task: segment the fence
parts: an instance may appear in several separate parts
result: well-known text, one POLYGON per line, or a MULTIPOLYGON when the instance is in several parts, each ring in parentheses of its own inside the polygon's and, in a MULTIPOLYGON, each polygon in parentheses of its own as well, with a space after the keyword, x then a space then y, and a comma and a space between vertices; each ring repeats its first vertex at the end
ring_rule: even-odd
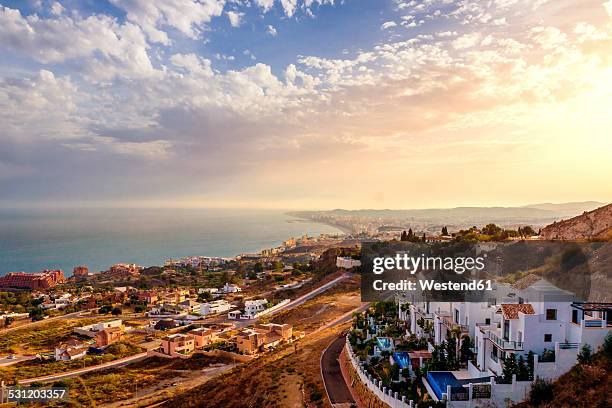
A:
POLYGON ((397 392, 392 391, 382 384, 382 382, 373 378, 363 367, 363 363, 359 359, 354 353, 347 336, 346 346, 347 354, 351 363, 358 374, 362 383, 383 402, 387 404, 392 408, 413 408, 415 404, 412 400, 407 401, 405 396, 399 396, 397 392))

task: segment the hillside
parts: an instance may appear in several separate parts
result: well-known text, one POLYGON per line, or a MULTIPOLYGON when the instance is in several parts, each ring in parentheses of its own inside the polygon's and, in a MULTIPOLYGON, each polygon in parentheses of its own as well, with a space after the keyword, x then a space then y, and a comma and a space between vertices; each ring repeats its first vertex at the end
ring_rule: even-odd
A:
POLYGON ((542 229, 541 234, 542 238, 550 240, 580 240, 584 239, 607 240, 612 239, 612 204, 609 204, 578 216, 563 221, 555 222, 542 229))
POLYGON ((514 406, 514 408, 575 408, 579 407, 590 408, 602 408, 612 406, 612 395, 610 391, 612 387, 612 360, 601 351, 595 355, 591 364, 578 364, 554 382, 548 398, 544 395, 540 395, 539 398, 530 398, 526 401, 514 406))

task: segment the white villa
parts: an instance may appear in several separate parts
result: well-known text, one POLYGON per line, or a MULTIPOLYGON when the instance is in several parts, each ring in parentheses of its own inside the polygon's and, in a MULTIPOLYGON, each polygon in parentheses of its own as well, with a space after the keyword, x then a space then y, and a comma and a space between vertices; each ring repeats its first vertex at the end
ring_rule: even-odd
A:
MULTIPOLYGON (((596 303, 576 302, 571 294, 534 275, 527 277, 513 285, 499 288, 498 297, 487 302, 404 302, 409 308, 403 308, 400 299, 399 318, 409 322, 410 333, 429 339, 429 350, 445 341, 449 331, 469 337, 474 343, 475 360, 468 362, 468 371, 453 373, 469 383, 470 395, 472 387, 491 379, 493 398, 498 403, 508 398, 516 402, 523 400, 531 385, 531 381, 519 381, 512 384, 495 384, 492 379, 502 375, 503 363, 506 357, 513 354, 518 358, 522 355, 526 362, 529 351, 534 354, 533 378, 553 380, 570 370, 577 361, 577 356, 583 345, 588 344, 594 352, 602 345, 606 336, 612 329, 612 303, 596 303)), ((453 406, 465 406, 459 401, 453 401, 453 406)), ((434 391, 432 398, 437 398, 434 391)))

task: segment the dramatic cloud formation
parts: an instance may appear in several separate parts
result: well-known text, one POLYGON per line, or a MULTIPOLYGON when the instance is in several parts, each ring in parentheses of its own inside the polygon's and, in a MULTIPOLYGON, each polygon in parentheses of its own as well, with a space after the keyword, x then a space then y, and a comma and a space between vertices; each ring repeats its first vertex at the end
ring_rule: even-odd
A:
POLYGON ((344 3, 322 0, 256 0, 252 2, 111 0, 109 6, 93 12, 69 9, 69 2, 49 2, 43 11, 0 7, 0 47, 3 57, 0 79, 0 183, 5 204, 36 200, 92 202, 173 201, 195 205, 210 203, 312 207, 405 207, 468 204, 504 204, 585 199, 612 200, 609 178, 612 166, 606 156, 612 148, 608 106, 612 105, 612 23, 610 2, 557 0, 485 2, 466 0, 394 1, 378 14, 365 11, 361 24, 373 41, 350 36, 322 38, 316 13, 325 6, 328 11, 322 26, 345 34, 344 3), (311 26, 311 38, 303 34, 311 26))

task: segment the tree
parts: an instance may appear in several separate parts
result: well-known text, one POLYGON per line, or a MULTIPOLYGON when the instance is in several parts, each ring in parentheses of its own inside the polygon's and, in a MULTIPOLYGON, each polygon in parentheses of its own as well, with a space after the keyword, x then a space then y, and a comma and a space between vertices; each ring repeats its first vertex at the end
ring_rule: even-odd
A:
POLYGON ((465 363, 473 357, 473 353, 471 349, 472 345, 472 343, 470 337, 466 335, 467 336, 464 336, 461 342, 460 351, 461 360, 464 364, 465 363))
POLYGON ((38 321, 43 319, 44 315, 43 311, 41 309, 37 308, 33 309, 29 312, 29 317, 30 317, 32 321, 38 321))
POLYGON ((103 305, 98 311, 99 314, 107 314, 111 312, 112 310, 112 306, 108 305, 103 305))
POLYGON ((604 353, 607 357, 612 358, 612 333, 607 333, 609 334, 605 337, 604 342, 602 346, 602 349, 604 353))
POLYGON ((145 311, 146 309, 146 307, 142 305, 137 305, 134 310, 136 313, 140 313, 145 311))
POLYGON ((515 354, 509 353, 504 360, 502 372, 503 379, 507 381, 511 381, 513 374, 518 374, 518 368, 515 354))
POLYGON ((529 380, 533 379, 534 375, 534 355, 533 351, 529 351, 528 353, 527 360, 529 377, 528 378, 529 380))
POLYGON ((408 241, 408 236, 406 232, 407 231, 403 231, 401 234, 400 241, 408 241))
POLYGON ((584 364, 591 364, 593 360, 592 351, 592 347, 588 344, 584 344, 581 349, 577 356, 577 359, 579 363, 584 364))
POLYGON ((199 293, 197 298, 198 302, 207 302, 211 300, 212 300, 213 297, 211 293, 207 291, 204 291, 206 292, 199 293))
POLYGON ((122 314, 122 310, 120 308, 116 307, 112 309, 111 313, 115 316, 120 315, 122 314))
POLYGON ((518 360, 517 369, 517 380, 522 381, 526 381, 530 379, 529 369, 527 365, 523 356, 524 355, 520 355, 518 360))
POLYGON ((446 226, 443 227, 441 232, 443 236, 447 236, 448 234, 448 230, 446 226))
POLYGON ((8 327, 13 323, 14 319, 13 317, 7 316, 4 321, 4 327, 8 327))
POLYGON ((253 268, 253 269, 256 274, 259 273, 263 272, 264 268, 262 263, 260 262, 256 262, 253 268))

